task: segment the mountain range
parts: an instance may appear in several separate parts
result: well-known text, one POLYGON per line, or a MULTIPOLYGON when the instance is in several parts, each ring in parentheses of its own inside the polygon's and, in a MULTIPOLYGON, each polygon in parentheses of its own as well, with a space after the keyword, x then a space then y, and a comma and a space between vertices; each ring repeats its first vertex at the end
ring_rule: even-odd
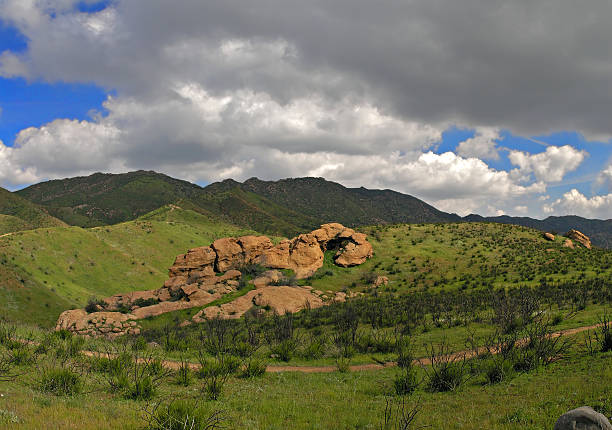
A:
POLYGON ((33 227, 64 223, 84 227, 110 225, 132 220, 165 205, 174 204, 218 220, 264 233, 287 236, 310 230, 325 222, 338 222, 351 227, 376 224, 468 222, 491 222, 520 225, 563 234, 574 227, 589 236, 596 246, 612 248, 612 220, 596 220, 573 216, 549 217, 543 220, 524 217, 484 217, 477 215, 460 216, 440 211, 415 197, 390 190, 372 190, 364 188, 349 188, 322 178, 292 178, 275 181, 265 181, 255 178, 240 182, 230 179, 210 184, 205 187, 150 171, 136 171, 123 174, 110 174, 96 173, 90 176, 48 181, 33 185, 13 193, 3 190, 0 194, 0 214, 24 220, 33 227))

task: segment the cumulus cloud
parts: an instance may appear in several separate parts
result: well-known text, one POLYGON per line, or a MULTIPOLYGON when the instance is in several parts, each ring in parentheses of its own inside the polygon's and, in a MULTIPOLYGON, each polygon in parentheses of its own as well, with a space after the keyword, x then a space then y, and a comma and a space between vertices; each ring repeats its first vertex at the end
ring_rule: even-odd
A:
POLYGON ((551 182, 556 182, 561 181, 566 174, 574 170, 580 165, 587 155, 585 151, 577 149, 569 145, 559 147, 555 146, 548 146, 545 152, 535 154, 531 154, 519 151, 510 151, 508 157, 512 164, 518 166, 518 171, 514 172, 517 175, 529 175, 533 174, 538 181, 551 182))
POLYGON ((602 184, 608 187, 608 190, 612 191, 612 163, 602 170, 598 176, 597 181, 600 184, 602 184))
POLYGON ((575 128, 590 137, 609 138, 612 95, 599 89, 612 85, 608 47, 612 31, 606 19, 610 4, 603 0, 589 0, 590 20, 575 20, 586 6, 563 0, 553 8, 544 0, 522 3, 437 0, 418 2, 347 0, 320 2, 263 0, 252 6, 238 0, 212 1, 114 0, 104 11, 83 14, 76 9, 77 0, 0 0, 0 19, 18 28, 29 42, 24 52, 0 52, 0 76, 37 80, 93 83, 115 92, 104 104, 105 113, 85 122, 59 119, 41 127, 22 130, 12 148, 0 144, 0 180, 13 184, 98 171, 122 171, 139 168, 154 169, 189 180, 206 182, 232 177, 242 180, 254 175, 272 180, 287 176, 318 175, 350 185, 397 189, 424 198, 445 210, 491 214, 524 210, 524 201, 546 191, 546 183, 558 181, 579 166, 587 154, 569 146, 549 147, 541 155, 510 151, 510 160, 517 168, 511 173, 490 168, 483 160, 499 160, 497 142, 502 128, 523 135, 575 128), (456 154, 430 152, 450 125, 477 129, 474 137, 459 144, 456 154))
POLYGON ((598 195, 591 197, 587 197, 576 189, 572 189, 561 197, 549 205, 545 205, 542 210, 546 213, 555 213, 561 215, 576 215, 588 218, 610 219, 612 212, 612 194, 602 195, 598 195))
POLYGON ((553 6, 547 1, 514 2, 467 0, 460 2, 448 0, 400 3, 389 0, 374 3, 363 0, 320 2, 262 0, 252 7, 239 0, 216 2, 188 0, 178 3, 159 0, 115 0, 110 7, 93 15, 74 12, 75 0, 1 0, 0 16, 20 29, 30 40, 27 53, 5 55, 0 69, 4 75, 27 75, 49 80, 92 81, 125 91, 150 91, 167 78, 198 70, 207 88, 222 89, 244 85, 278 99, 289 98, 325 86, 331 96, 340 96, 349 89, 366 95, 374 104, 399 116, 426 123, 450 121, 509 129, 521 135, 542 134, 555 130, 575 129, 589 136, 610 138, 609 110, 603 107, 612 105, 612 94, 599 89, 611 86, 609 43, 612 33, 607 19, 611 5, 605 0, 587 0, 587 4, 561 0, 553 6), (266 54, 278 60, 280 52, 283 61, 266 61, 266 54), (230 64, 237 73, 222 73, 230 64), (575 19, 587 13, 589 19, 575 19), (148 19, 141 19, 144 9, 148 19))
POLYGON ((481 127, 476 129, 475 136, 460 143, 456 149, 457 153, 463 157, 469 158, 470 157, 478 158, 487 160, 498 160, 499 156, 496 142, 500 137, 498 128, 481 127))

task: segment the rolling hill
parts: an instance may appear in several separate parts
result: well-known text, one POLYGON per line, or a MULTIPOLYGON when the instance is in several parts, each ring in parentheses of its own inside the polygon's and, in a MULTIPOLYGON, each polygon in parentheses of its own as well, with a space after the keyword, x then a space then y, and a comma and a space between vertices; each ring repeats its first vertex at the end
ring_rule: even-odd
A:
POLYGON ((167 277, 167 270, 172 264, 176 255, 190 248, 211 243, 216 238, 252 232, 210 218, 194 211, 174 206, 164 206, 134 221, 108 226, 86 229, 74 226, 47 228, 19 232, 0 238, 0 315, 52 326, 61 311, 86 304, 90 297, 103 297, 118 293, 160 287, 167 277))
POLYGON ((407 223, 474 222, 491 222, 520 225, 546 231, 564 233, 573 228, 577 229, 590 236, 596 246, 612 248, 612 220, 595 220, 574 216, 549 217, 543 220, 524 217, 485 217, 470 215, 464 218, 440 211, 415 197, 390 190, 371 190, 364 188, 349 188, 322 178, 293 178, 276 181, 262 181, 254 177, 242 183, 229 179, 203 187, 151 171, 138 171, 122 174, 107 174, 97 173, 89 176, 43 182, 18 191, 17 195, 45 208, 51 214, 68 224, 84 227, 109 225, 132 220, 162 206, 174 203, 218 220, 265 233, 289 236, 315 228, 322 223, 336 221, 351 227, 381 224, 407 223))
POLYGON ((52 227, 65 225, 65 223, 50 215, 47 210, 21 197, 0 187, 0 235, 14 232, 22 230, 26 230, 43 227, 52 227))

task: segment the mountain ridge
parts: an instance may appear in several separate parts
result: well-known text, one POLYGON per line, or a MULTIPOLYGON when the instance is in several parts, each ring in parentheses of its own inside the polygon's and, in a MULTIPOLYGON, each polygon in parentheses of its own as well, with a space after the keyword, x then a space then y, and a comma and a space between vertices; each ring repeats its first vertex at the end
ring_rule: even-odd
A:
POLYGON ((231 179, 212 183, 204 187, 152 171, 139 171, 120 174, 97 173, 87 176, 48 181, 19 190, 15 194, 43 207, 52 215, 71 225, 89 227, 114 224, 135 219, 162 206, 180 201, 187 202, 196 210, 223 221, 265 233, 290 236, 328 222, 339 222, 350 227, 378 224, 459 222, 491 222, 526 226, 540 230, 564 233, 573 228, 577 229, 588 235, 596 246, 612 248, 612 220, 589 219, 572 215, 548 217, 542 220, 533 218, 504 216, 488 217, 472 214, 465 217, 444 212, 413 196, 388 189, 349 188, 337 183, 318 177, 287 178, 274 181, 265 181, 254 177, 241 182, 231 179))

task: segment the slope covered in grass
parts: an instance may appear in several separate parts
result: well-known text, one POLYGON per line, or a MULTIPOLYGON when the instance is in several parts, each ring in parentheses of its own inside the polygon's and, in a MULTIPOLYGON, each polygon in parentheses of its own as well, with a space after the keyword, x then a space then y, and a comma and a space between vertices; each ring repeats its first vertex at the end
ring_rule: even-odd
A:
MULTIPOLYGON (((167 278, 167 268, 171 266, 176 255, 196 246, 208 245, 217 238, 250 232, 211 219, 198 213, 174 206, 162 208, 138 220, 111 226, 89 229, 77 227, 66 227, 42 229, 17 233, 0 238, 0 258, 4 269, 11 268, 19 272, 30 285, 32 300, 39 300, 40 287, 44 287, 45 294, 51 293, 48 300, 53 301, 48 312, 52 317, 40 315, 40 321, 55 320, 60 311, 68 308, 84 306, 90 297, 100 298, 119 293, 160 287, 167 278)), ((30 309, 29 300, 24 300, 22 295, 16 295, 10 306, 16 310, 26 311, 30 309)), ((0 312, 9 307, 9 302, 0 301, 0 312)), ((0 291, 8 291, 3 282, 0 291)))
POLYGON ((491 223, 455 223, 451 224, 406 224, 366 227, 360 230, 366 233, 374 248, 374 257, 359 267, 341 268, 334 265, 332 260, 333 252, 326 255, 325 264, 308 283, 317 289, 334 291, 346 288, 363 288, 372 274, 387 276, 390 280, 389 288, 398 291, 411 291, 427 289, 450 289, 501 288, 514 285, 535 285, 543 281, 559 281, 598 276, 609 276, 612 272, 612 252, 599 249, 587 250, 582 248, 570 249, 562 246, 563 238, 557 237, 555 242, 546 242, 539 231, 519 226, 491 223))
POLYGON ((49 227, 65 225, 62 221, 49 215, 46 210, 17 195, 0 187, 0 235, 17 231, 45 227, 49 227))

